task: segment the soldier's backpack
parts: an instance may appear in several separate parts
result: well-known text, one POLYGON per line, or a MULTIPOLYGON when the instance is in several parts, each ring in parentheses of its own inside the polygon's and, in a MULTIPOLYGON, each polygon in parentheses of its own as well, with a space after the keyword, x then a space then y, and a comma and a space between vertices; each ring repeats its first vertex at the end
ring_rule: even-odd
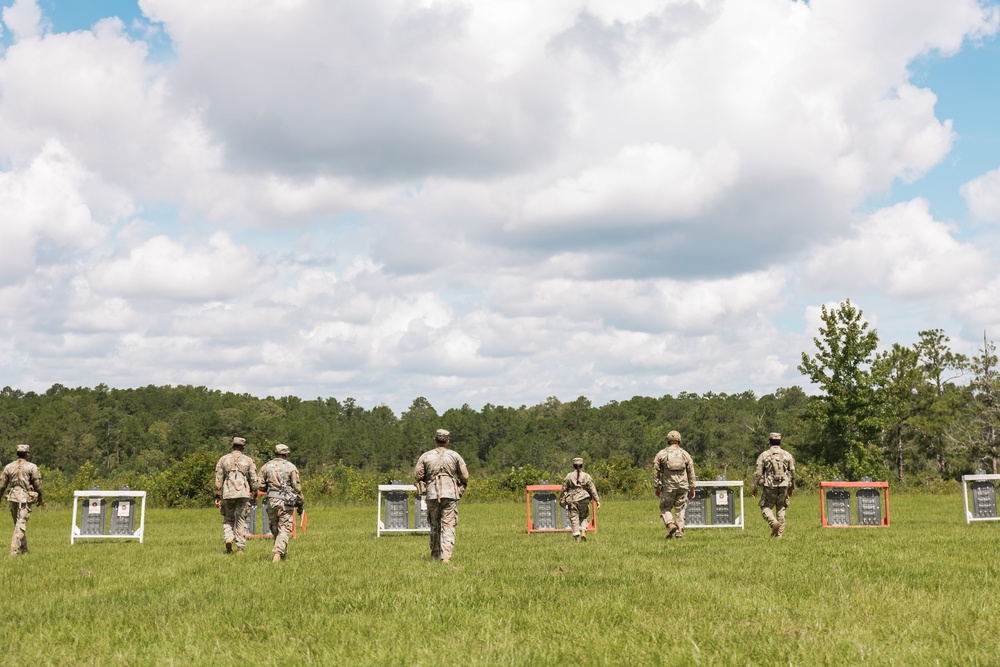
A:
POLYGON ((687 466, 683 450, 670 448, 668 451, 666 459, 666 468, 671 471, 678 471, 685 470, 687 466))
POLYGON ((766 486, 784 486, 789 480, 789 468, 788 463, 783 451, 769 453, 764 466, 765 480, 766 486))
POLYGON ((244 472, 238 464, 242 456, 231 456, 225 467, 226 484, 231 492, 239 493, 243 491, 249 491, 248 481, 244 472))

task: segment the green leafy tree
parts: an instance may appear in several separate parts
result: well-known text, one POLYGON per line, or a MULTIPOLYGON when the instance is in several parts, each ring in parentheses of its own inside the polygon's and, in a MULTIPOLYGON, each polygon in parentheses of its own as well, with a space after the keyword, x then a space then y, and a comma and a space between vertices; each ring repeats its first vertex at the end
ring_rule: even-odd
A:
POLYGON ((926 377, 920 362, 918 350, 894 343, 891 350, 879 354, 874 364, 875 374, 880 380, 885 412, 885 429, 883 433, 883 440, 887 452, 891 454, 894 464, 897 480, 903 483, 906 454, 917 432, 913 426, 913 420, 924 411, 924 403, 920 397, 920 391, 925 388, 926 377))
POLYGON ((878 446, 883 418, 883 406, 871 369, 878 343, 878 335, 863 319, 863 312, 848 300, 833 308, 822 307, 820 336, 813 339, 817 350, 812 357, 803 352, 798 369, 824 392, 815 403, 815 416, 822 441, 814 444, 813 453, 826 464, 841 464, 849 478, 879 475, 884 466, 878 446))
POLYGON ((972 399, 970 418, 967 423, 965 438, 974 461, 978 465, 984 463, 991 474, 997 474, 1000 457, 1000 443, 997 436, 1000 431, 1000 372, 995 344, 987 339, 984 332, 983 346, 980 350, 980 354, 972 359, 970 366, 973 377, 971 384, 972 399))
POLYGON ((925 385, 919 392, 923 408, 919 416, 920 440, 928 458, 935 461, 939 473, 943 475, 948 472, 950 458, 954 455, 959 438, 954 435, 964 418, 967 401, 967 390, 954 382, 962 376, 968 364, 968 357, 951 351, 949 345, 950 340, 941 329, 919 331, 920 340, 913 346, 919 356, 919 362, 925 378, 925 385))

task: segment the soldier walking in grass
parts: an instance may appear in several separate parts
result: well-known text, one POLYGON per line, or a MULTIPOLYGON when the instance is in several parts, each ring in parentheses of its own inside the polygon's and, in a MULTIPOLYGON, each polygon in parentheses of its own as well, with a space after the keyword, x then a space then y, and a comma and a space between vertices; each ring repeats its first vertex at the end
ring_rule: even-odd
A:
POLYGON ((274 538, 272 562, 276 563, 286 558, 289 537, 293 529, 294 511, 297 507, 301 516, 304 506, 304 502, 298 468, 287 459, 291 449, 285 444, 277 444, 274 451, 275 457, 262 466, 259 476, 260 490, 266 493, 264 505, 274 538))
POLYGON ((560 505, 566 508, 569 517, 573 538, 577 541, 587 541, 586 537, 591 500, 595 501, 598 509, 601 505, 600 499, 593 480, 591 476, 583 471, 584 462, 582 458, 578 457, 572 460, 574 470, 567 475, 563 483, 559 501, 560 505))
POLYGON ((26 528, 34 504, 43 505, 41 474, 37 466, 28 460, 30 449, 28 444, 18 444, 16 450, 17 459, 5 466, 0 474, 0 496, 10 487, 6 496, 14 524, 14 529, 10 546, 10 556, 25 555, 29 553, 26 528))
POLYGON ((444 429, 437 429, 435 437, 435 448, 422 454, 417 461, 414 472, 418 493, 426 495, 427 515, 430 526, 430 547, 432 559, 449 563, 453 553, 458 516, 457 504, 468 485, 469 475, 464 459, 456 452, 450 449, 450 433, 444 429))
POLYGON ((255 464, 252 458, 244 454, 246 439, 235 436, 232 440, 232 451, 219 459, 216 468, 214 491, 214 503, 220 510, 223 517, 223 528, 226 553, 232 553, 234 541, 238 555, 243 555, 246 542, 247 521, 251 502, 256 502, 258 483, 255 464))
POLYGON ((694 498, 696 482, 692 456, 681 447, 681 436, 678 431, 672 430, 666 436, 667 446, 656 455, 653 465, 655 495, 660 499, 659 508, 667 531, 666 538, 683 537, 687 497, 694 498))
POLYGON ((794 489, 795 467, 793 455, 781 448, 781 433, 770 433, 769 438, 770 447, 758 456, 751 488, 751 496, 756 498, 759 487, 764 487, 759 502, 762 515, 771 528, 771 537, 782 538, 785 526, 786 510, 794 489))

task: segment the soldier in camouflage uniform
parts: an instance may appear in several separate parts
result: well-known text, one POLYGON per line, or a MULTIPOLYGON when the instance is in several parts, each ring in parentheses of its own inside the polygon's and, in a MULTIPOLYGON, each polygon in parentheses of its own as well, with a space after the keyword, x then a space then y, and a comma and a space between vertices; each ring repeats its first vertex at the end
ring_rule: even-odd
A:
POLYGON ((262 466, 259 474, 260 490, 266 493, 264 504, 274 539, 272 563, 286 559, 289 536, 293 530, 294 511, 297 507, 301 516, 304 504, 299 474, 296 466, 286 459, 291 451, 286 444, 277 444, 274 451, 276 457, 262 466))
POLYGON ((591 499, 595 500, 597 509, 602 506, 592 477, 583 471, 584 460, 578 457, 573 459, 574 471, 569 473, 564 480, 559 500, 561 506, 565 507, 570 521, 573 538, 577 541, 587 541, 586 533, 589 522, 589 514, 591 499))
POLYGON ((246 443, 244 438, 234 437, 232 441, 232 451, 219 459, 216 468, 214 492, 214 504, 219 507, 223 518, 223 527, 226 553, 232 553, 234 541, 238 555, 243 555, 246 541, 247 521, 251 502, 256 502, 258 483, 255 463, 251 458, 243 453, 246 443))
POLYGON ((653 465, 655 494, 660 500, 659 507, 663 521, 667 530, 666 538, 683 536, 686 505, 688 497, 694 498, 696 482, 692 456, 681 447, 681 435, 676 431, 670 431, 666 437, 668 446, 660 451, 655 457, 653 465))
POLYGON ((455 531, 458 519, 457 504, 468 484, 469 476, 465 461, 457 452, 448 448, 450 441, 450 433, 444 429, 437 429, 435 439, 436 447, 422 454, 417 461, 414 472, 418 493, 426 493, 427 513, 430 530, 430 549, 432 559, 450 563, 455 541, 455 531))
POLYGON ((751 488, 752 498, 757 496, 758 489, 761 485, 763 489, 759 503, 762 516, 771 527, 771 537, 782 538, 785 526, 786 509, 794 489, 795 467, 793 455, 781 448, 781 433, 769 433, 769 448, 760 454, 757 460, 751 488))
POLYGON ((37 466, 27 460, 30 449, 27 444, 18 444, 16 450, 18 459, 5 466, 0 474, 0 495, 10 487, 7 497, 14 526, 10 547, 10 556, 25 555, 29 553, 26 531, 26 526, 31 514, 32 507, 36 502, 40 507, 43 503, 41 475, 37 466))

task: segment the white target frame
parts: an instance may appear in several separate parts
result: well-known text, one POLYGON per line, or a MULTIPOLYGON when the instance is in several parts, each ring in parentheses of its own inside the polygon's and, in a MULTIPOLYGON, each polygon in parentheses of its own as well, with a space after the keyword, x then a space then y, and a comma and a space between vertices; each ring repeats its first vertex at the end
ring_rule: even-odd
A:
MULTIPOLYGON (((684 529, 723 528, 738 528, 745 531, 744 494, 744 482, 740 480, 696 480, 695 484, 696 488, 711 488, 715 491, 722 489, 735 488, 739 487, 739 514, 735 519, 733 523, 719 524, 694 524, 686 523, 684 529)), ((706 499, 706 504, 710 503, 710 499, 706 499)))
POLYGON ((143 544, 146 502, 146 491, 120 490, 78 490, 74 491, 73 507, 70 540, 71 546, 77 539, 138 539, 139 543, 143 544), (77 523, 77 516, 80 499, 99 498, 99 497, 116 499, 126 497, 141 498, 141 505, 138 529, 131 534, 82 534, 77 523))
MULTIPOLYGON (((963 475, 962 479, 964 503, 967 524, 972 522, 991 521, 1000 521, 1000 516, 994 517, 974 517, 970 510, 969 497, 969 483, 979 481, 991 481, 995 482, 1000 481, 1000 474, 974 474, 972 475, 963 475)), ((1000 510, 1000 504, 998 504, 998 510, 1000 510)))

